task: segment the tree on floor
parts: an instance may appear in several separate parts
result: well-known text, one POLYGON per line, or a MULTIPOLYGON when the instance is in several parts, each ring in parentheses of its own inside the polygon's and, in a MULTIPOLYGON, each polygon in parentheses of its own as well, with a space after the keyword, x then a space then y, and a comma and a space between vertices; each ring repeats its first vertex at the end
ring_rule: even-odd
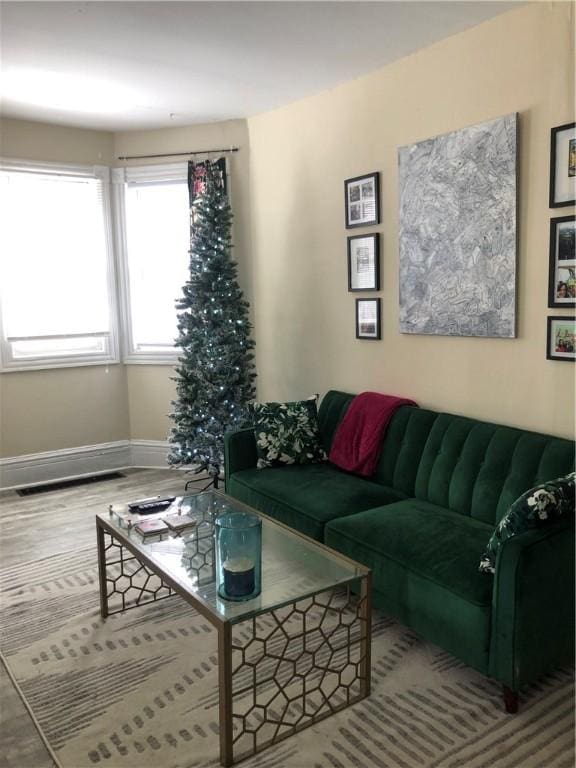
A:
MULTIPOLYGON (((196 472, 206 471, 211 477, 217 477, 223 465, 223 436, 225 431, 246 422, 248 405, 255 395, 254 343, 250 336, 249 307, 237 282, 237 265, 231 258, 231 210, 222 182, 223 177, 215 163, 206 162, 204 166, 201 193, 194 197, 191 206, 191 222, 190 275, 177 302, 178 318, 178 335, 176 343, 182 350, 175 376, 177 397, 172 403, 171 419, 175 422, 170 435, 171 450, 168 461, 172 466, 193 465, 196 472)), ((194 189, 198 190, 197 180, 194 189)))

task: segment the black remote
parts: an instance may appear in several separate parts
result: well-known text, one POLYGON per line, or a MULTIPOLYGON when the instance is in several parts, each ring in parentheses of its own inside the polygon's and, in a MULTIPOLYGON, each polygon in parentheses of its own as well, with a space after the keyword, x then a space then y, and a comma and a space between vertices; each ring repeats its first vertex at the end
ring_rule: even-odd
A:
POLYGON ((128 504, 129 512, 143 515, 150 514, 161 511, 169 507, 174 501, 176 497, 172 496, 170 497, 156 498, 146 499, 128 504))

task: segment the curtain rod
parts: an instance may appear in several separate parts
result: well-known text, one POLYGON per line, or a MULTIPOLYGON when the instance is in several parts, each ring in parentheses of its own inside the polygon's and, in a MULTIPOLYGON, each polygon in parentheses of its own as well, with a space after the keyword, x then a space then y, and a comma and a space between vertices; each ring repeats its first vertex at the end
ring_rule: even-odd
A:
POLYGON ((116 159, 120 160, 147 159, 191 155, 197 155, 224 152, 235 152, 239 151, 239 147, 232 147, 225 149, 213 149, 198 151, 181 152, 161 154, 130 156, 121 156, 116 159))

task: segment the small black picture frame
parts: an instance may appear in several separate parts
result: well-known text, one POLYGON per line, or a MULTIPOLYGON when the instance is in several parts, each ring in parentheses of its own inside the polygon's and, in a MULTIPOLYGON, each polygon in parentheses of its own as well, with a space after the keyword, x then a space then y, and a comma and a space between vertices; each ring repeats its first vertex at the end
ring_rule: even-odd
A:
POLYGON ((569 123, 551 129, 549 208, 555 208, 575 205, 576 193, 576 123, 569 123))
POLYGON ((562 315, 560 316, 548 316, 547 321, 547 349, 546 358, 550 360, 575 362, 576 358, 576 315, 562 315))
POLYGON ((355 303, 356 305, 356 339, 381 340, 381 323, 380 319, 381 311, 381 298, 358 298, 355 303))
POLYGON ((347 229, 374 225, 380 223, 380 175, 378 171, 368 174, 348 179, 344 181, 345 191, 345 220, 347 229))
POLYGON ((576 215, 557 217, 550 220, 549 271, 548 300, 548 306, 552 308, 572 307, 576 305, 576 215))
POLYGON ((347 237, 348 281, 348 288, 349 292, 368 291, 380 291, 379 244, 379 233, 365 235, 351 236, 347 237))

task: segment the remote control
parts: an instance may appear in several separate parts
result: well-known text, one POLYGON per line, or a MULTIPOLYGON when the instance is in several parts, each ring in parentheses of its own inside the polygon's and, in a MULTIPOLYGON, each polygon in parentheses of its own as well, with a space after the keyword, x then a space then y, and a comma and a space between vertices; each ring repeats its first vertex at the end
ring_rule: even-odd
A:
POLYGON ((174 501, 176 497, 172 496, 170 497, 161 497, 146 499, 128 504, 128 507, 131 513, 135 513, 144 515, 148 514, 152 514, 163 510, 170 506, 174 501))

